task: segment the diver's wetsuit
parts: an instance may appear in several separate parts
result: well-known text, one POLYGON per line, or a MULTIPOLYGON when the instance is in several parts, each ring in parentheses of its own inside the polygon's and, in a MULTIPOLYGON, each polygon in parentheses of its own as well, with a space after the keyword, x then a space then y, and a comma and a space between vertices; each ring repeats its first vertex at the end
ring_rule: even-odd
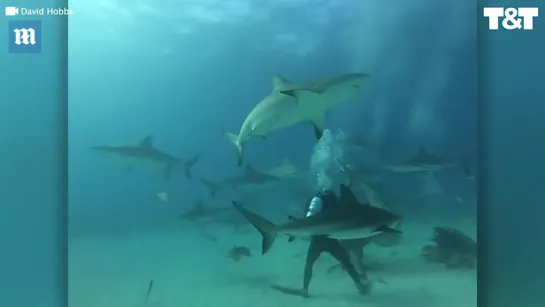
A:
MULTIPOLYGON (((315 236, 311 238, 311 242, 307 254, 304 274, 303 295, 308 297, 308 289, 312 278, 313 266, 315 262, 323 252, 327 252, 338 261, 340 262, 352 279, 361 294, 366 294, 369 290, 369 283, 366 277, 362 278, 355 268, 346 250, 337 239, 333 239, 321 236, 315 236)), ((315 196, 310 203, 307 217, 323 210, 327 210, 327 207, 336 205, 337 199, 333 192, 329 191, 325 191, 315 196)))

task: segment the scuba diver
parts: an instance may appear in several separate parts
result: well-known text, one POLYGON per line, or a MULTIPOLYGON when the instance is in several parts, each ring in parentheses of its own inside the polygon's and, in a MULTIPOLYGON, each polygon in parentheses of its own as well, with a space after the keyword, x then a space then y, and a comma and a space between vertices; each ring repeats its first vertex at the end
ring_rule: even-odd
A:
MULTIPOLYGON (((323 252, 327 252, 341 264, 352 279, 358 289, 360 294, 365 294, 369 293, 371 284, 365 274, 360 275, 351 261, 348 253, 339 240, 320 236, 314 236, 311 239, 306 258, 306 262, 304 272, 304 279, 302 292, 302 296, 308 297, 308 290, 312 277, 314 264, 319 257, 323 252)), ((325 211, 334 206, 338 205, 338 199, 332 190, 324 190, 316 194, 310 201, 306 217, 312 216, 320 212, 325 211)))
MULTIPOLYGON (((297 290, 274 285, 273 288, 282 292, 289 294, 299 295, 303 297, 309 297, 308 289, 313 275, 313 267, 316 261, 323 252, 327 252, 339 262, 352 279, 356 286, 360 294, 364 295, 369 293, 371 289, 371 284, 366 275, 358 272, 350 259, 349 253, 338 239, 334 239, 323 236, 312 236, 307 253, 304 273, 303 290, 297 290)), ((306 217, 309 217, 323 211, 327 210, 333 206, 337 206, 339 200, 333 191, 329 190, 324 190, 312 196, 308 202, 306 217)))

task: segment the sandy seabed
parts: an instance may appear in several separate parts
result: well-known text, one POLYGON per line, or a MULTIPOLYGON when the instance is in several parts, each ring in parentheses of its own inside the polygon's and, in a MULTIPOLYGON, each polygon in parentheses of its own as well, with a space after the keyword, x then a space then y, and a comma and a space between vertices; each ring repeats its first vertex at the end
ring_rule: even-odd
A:
MULTIPOLYGON (((420 251, 431 236, 431 227, 407 223, 404 229, 404 239, 400 245, 393 247, 380 247, 373 244, 365 248, 366 262, 370 267, 368 274, 374 285, 371 295, 360 296, 347 274, 341 270, 328 273, 328 269, 336 262, 326 253, 317 261, 310 290, 311 297, 306 299, 277 292, 268 287, 273 284, 296 288, 301 288, 307 242, 303 240, 290 243, 280 236, 270 252, 264 256, 260 255, 261 238, 257 231, 250 227, 236 234, 231 228, 200 228, 183 226, 178 223, 140 233, 136 232, 113 236, 88 236, 72 237, 69 242, 69 307, 215 307, 219 306, 242 307, 263 307, 295 304, 299 306, 328 307, 333 303, 337 307, 359 306, 396 307, 470 307, 477 306, 477 270, 447 270, 443 265, 428 263, 421 258, 420 251), (253 257, 243 259, 237 263, 225 256, 234 245, 246 246, 252 251, 253 257), (153 287, 146 304, 147 290, 152 279, 153 287)), ((456 227, 472 236, 476 230, 467 223, 452 223, 443 226, 456 227)))

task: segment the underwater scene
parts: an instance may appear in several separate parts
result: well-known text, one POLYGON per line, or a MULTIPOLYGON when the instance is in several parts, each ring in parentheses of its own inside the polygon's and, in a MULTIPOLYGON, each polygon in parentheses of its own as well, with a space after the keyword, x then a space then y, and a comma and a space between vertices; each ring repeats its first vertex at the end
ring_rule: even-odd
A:
POLYGON ((299 306, 466 307, 477 306, 477 47, 475 3, 471 1, 285 0, 116 1, 70 2, 74 15, 69 18, 69 210, 68 271, 69 307, 279 306, 286 303, 299 306))

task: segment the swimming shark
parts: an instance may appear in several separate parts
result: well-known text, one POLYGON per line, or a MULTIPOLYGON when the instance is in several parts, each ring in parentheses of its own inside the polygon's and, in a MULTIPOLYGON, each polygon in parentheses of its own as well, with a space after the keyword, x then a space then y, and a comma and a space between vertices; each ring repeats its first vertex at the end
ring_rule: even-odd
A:
POLYGON ((390 171, 398 173, 426 172, 431 173, 455 167, 460 167, 464 174, 468 177, 472 176, 469 164, 472 154, 469 154, 460 161, 449 160, 437 155, 429 153, 424 146, 420 146, 416 155, 404 162, 397 164, 383 166, 384 168, 390 171))
POLYGON ((348 179, 348 187, 356 187, 361 185, 365 185, 369 183, 381 182, 384 178, 384 173, 383 169, 375 167, 371 167, 360 165, 350 165, 345 163, 339 159, 337 159, 340 169, 348 179))
POLYGON ((268 170, 263 172, 263 173, 279 178, 292 178, 300 175, 304 172, 302 170, 298 168, 295 164, 291 163, 288 159, 285 159, 281 165, 276 167, 274 167, 268 170))
POLYGON ((256 171, 254 168, 247 164, 244 175, 228 179, 215 183, 203 178, 200 179, 201 183, 207 187, 210 192, 210 196, 215 196, 217 192, 221 189, 231 188, 250 187, 259 187, 267 184, 274 183, 282 181, 282 178, 272 175, 256 171))
POLYGON ((280 225, 276 225, 259 215, 245 208, 239 204, 233 201, 234 206, 261 234, 263 238, 262 243, 262 254, 267 253, 272 246, 278 234, 284 234, 289 236, 291 242, 295 236, 324 236, 336 239, 354 239, 372 237, 382 233, 401 233, 401 231, 394 228, 402 218, 398 215, 390 211, 359 202, 347 186, 341 184, 340 189, 341 192, 339 204, 333 208, 318 213, 309 217, 299 218, 290 217, 290 221, 280 225))
MULTIPOLYGON (((183 161, 159 149, 154 146, 154 141, 152 136, 147 136, 136 145, 114 146, 95 146, 91 147, 92 150, 113 155, 141 163, 144 162, 151 162, 154 166, 158 166, 162 167, 165 178, 170 179, 172 172, 177 165, 183 161)), ((200 157, 199 155, 196 155, 183 163, 185 177, 188 179, 192 177, 191 170, 200 157)))
POLYGON ((226 207, 220 208, 210 208, 209 206, 205 206, 202 201, 197 201, 194 207, 183 213, 179 215, 180 219, 188 221, 199 221, 210 218, 218 214, 225 212, 230 209, 226 207))
POLYGON ((358 96, 363 90, 370 76, 366 74, 348 74, 340 76, 321 80, 317 80, 300 83, 291 82, 279 76, 273 77, 273 89, 263 100, 259 102, 247 116, 242 125, 238 135, 230 132, 225 132, 227 139, 235 146, 237 154, 237 166, 242 165, 244 145, 251 139, 256 137, 265 138, 272 132, 295 125, 302 122, 313 122, 316 138, 320 138, 325 126, 325 115, 326 111, 358 96))
POLYGON ((200 225, 206 226, 215 225, 225 225, 231 227, 236 231, 241 230, 244 226, 249 225, 248 221, 242 217, 233 207, 214 207, 206 205, 201 201, 197 201, 197 203, 190 209, 179 215, 179 218, 185 221, 192 222, 196 222, 200 225))

